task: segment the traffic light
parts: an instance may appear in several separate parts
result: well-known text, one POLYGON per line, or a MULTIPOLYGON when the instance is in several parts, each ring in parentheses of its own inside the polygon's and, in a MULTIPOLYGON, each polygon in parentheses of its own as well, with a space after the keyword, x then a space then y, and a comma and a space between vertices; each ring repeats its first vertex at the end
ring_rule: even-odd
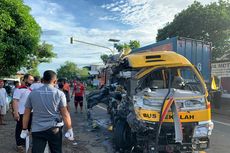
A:
POLYGON ((73 44, 73 37, 70 37, 70 43, 73 44))

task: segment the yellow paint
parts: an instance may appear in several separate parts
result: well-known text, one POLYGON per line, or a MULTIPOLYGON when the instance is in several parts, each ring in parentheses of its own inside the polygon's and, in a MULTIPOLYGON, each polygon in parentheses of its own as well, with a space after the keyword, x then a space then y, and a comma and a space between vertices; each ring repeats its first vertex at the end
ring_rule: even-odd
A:
POLYGON ((130 54, 125 57, 129 62, 131 67, 135 68, 146 67, 161 65, 191 65, 191 63, 184 57, 183 56, 172 51, 159 51, 151 52, 153 51, 150 51, 141 53, 130 54), (161 56, 158 58, 146 59, 147 56, 157 56, 157 55, 161 56), (148 61, 155 61, 153 62, 146 62, 148 61))
POLYGON ((218 90, 218 88, 215 81, 215 77, 212 77, 211 88, 213 90, 218 90))
MULTIPOLYGON (((161 65, 156 66, 152 67, 143 67, 143 69, 137 73, 134 77, 136 79, 140 79, 146 75, 154 70, 164 67, 169 67, 167 68, 174 67, 182 67, 180 66, 190 67, 194 72, 201 82, 200 82, 205 90, 205 97, 209 96, 208 95, 208 93, 206 85, 203 78, 200 74, 190 62, 188 61, 190 63, 185 63, 184 65, 175 63, 170 65, 166 65, 168 64, 162 62, 161 65)), ((187 60, 186 58, 182 56, 183 58, 187 60)), ((167 50, 166 52, 168 52, 167 50)))
POLYGON ((135 68, 142 68, 142 70, 133 78, 139 79, 143 77, 152 71, 158 68, 165 67, 177 67, 186 66, 191 67, 198 77, 206 91, 205 95, 207 98, 208 94, 207 88, 206 86, 203 78, 200 74, 190 62, 183 56, 172 51, 145 51, 147 52, 140 53, 130 54, 122 58, 128 60, 129 64, 130 67, 135 68), (159 58, 146 59, 147 56, 159 56, 159 58), (148 62, 146 61, 150 61, 151 60, 156 62, 148 62))
MULTIPOLYGON (((195 122, 206 121, 211 120, 211 113, 210 109, 207 109, 203 110, 199 110, 183 112, 179 112, 180 118, 181 118, 181 122, 195 122)), ((160 114, 159 112, 150 110, 140 109, 136 109, 135 111, 137 115, 138 119, 146 121, 155 122, 159 122, 160 114)), ((172 116, 172 112, 168 112, 164 121, 165 122, 173 122, 172 116)))
MULTIPOLYGON (((185 98, 188 99, 192 99, 201 98, 205 97, 205 99, 207 98, 208 94, 207 88, 205 84, 204 80, 200 74, 194 66, 184 57, 183 56, 171 51, 159 51, 151 52, 153 51, 149 51, 141 53, 130 54, 124 57, 129 63, 130 67, 135 68, 142 68, 133 78, 140 79, 145 76, 149 73, 155 70, 163 67, 167 68, 176 67, 189 67, 194 71, 201 82, 200 82, 202 85, 205 91, 205 96, 189 97, 185 98), (155 58, 147 59, 146 56, 154 56, 158 58, 155 58), (147 61, 151 61, 152 62, 147 62, 147 61)), ((179 114, 181 118, 181 122, 193 122, 206 121, 211 119, 210 107, 206 107, 208 108, 204 110, 200 110, 185 112, 179 112, 179 114)), ((160 115, 159 112, 155 111, 140 109, 136 109, 138 110, 135 110, 138 117, 141 120, 156 122, 159 122, 160 115)), ((169 112, 166 117, 167 118, 163 121, 166 122, 173 122, 173 118, 169 118, 172 116, 172 112, 169 112)), ((185 100, 184 96, 179 98, 175 98, 175 100, 185 100)), ((163 111, 164 110, 168 102, 167 100, 165 104, 163 111)), ((179 69, 177 74, 181 75, 179 69)), ((166 78, 163 79, 166 80, 166 78)))
MULTIPOLYGON (((205 95, 200 95, 202 96, 198 96, 184 97, 173 97, 175 101, 180 100, 188 100, 195 99, 204 98, 205 95)), ((154 100, 160 100, 164 99, 164 97, 154 97, 154 100)), ((150 99, 153 97, 147 96, 145 94, 144 98, 146 99, 150 99)))

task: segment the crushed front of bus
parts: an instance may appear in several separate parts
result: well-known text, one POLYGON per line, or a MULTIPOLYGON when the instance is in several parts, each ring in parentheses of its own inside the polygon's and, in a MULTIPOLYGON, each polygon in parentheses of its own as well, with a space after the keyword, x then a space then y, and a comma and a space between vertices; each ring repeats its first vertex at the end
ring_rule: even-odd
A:
POLYGON ((211 120, 210 104, 207 99, 207 90, 204 81, 199 73, 192 65, 180 66, 173 66, 172 65, 165 67, 159 66, 146 68, 137 73, 135 77, 137 84, 136 82, 135 92, 132 97, 132 100, 134 111, 130 113, 127 120, 132 130, 138 133, 136 139, 142 141, 151 138, 152 140, 152 150, 156 149, 155 146, 160 151, 193 151, 204 150, 209 147, 209 142, 213 127, 213 123, 211 120), (169 109, 166 114, 161 123, 160 124, 163 111, 168 105, 169 109), (176 108, 173 112, 172 108, 169 104, 170 99, 173 101, 176 108), (176 115, 178 115, 178 120, 174 119, 176 115), (159 132, 159 136, 157 136, 158 132, 159 132), (159 131, 160 126, 160 133, 159 131))

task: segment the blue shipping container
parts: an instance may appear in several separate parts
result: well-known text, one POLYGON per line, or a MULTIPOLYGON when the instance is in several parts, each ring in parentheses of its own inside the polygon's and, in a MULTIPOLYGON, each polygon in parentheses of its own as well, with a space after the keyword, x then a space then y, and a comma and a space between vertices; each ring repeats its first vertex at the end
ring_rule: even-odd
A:
POLYGON ((196 66, 201 73, 206 83, 210 83, 211 73, 211 43, 193 39, 181 37, 172 37, 174 38, 167 39, 150 45, 146 46, 133 50, 132 51, 131 53, 141 52, 150 51, 174 51, 182 55, 188 59, 192 64, 196 66))

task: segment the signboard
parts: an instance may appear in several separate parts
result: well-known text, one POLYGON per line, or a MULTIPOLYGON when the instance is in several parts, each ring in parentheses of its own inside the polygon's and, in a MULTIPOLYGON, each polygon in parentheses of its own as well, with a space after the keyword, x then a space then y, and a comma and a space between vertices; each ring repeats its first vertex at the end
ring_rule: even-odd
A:
POLYGON ((212 75, 214 75, 220 77, 230 77, 230 62, 223 62, 221 63, 212 63, 212 75))

